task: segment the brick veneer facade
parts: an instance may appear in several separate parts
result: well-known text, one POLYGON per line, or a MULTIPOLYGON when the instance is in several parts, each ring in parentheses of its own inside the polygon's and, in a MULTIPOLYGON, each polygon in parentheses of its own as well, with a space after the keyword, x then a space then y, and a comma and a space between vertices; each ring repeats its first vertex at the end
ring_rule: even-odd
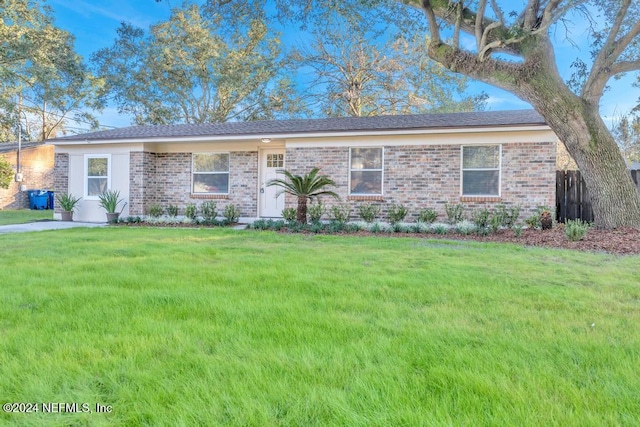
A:
MULTIPOLYGON (((444 208, 445 203, 463 203, 467 210, 491 208, 498 204, 521 207, 521 219, 532 214, 538 206, 553 206, 555 202, 555 142, 539 143, 502 143, 501 196, 493 198, 460 197, 461 153, 460 145, 390 146, 384 147, 384 193, 382 197, 365 197, 349 196, 349 147, 318 148, 314 147, 286 148, 286 166, 293 174, 304 174, 316 166, 336 182, 341 200, 337 201, 329 197, 322 198, 327 207, 339 203, 348 203, 351 207, 352 219, 357 219, 357 207, 364 203, 379 204, 381 209, 380 219, 385 218, 388 207, 393 203, 405 205, 409 210, 408 221, 415 221, 420 210, 426 208, 435 208, 442 220, 446 219, 444 208)), ((215 200, 220 212, 231 202, 239 207, 242 216, 253 217, 258 216, 258 151, 230 152, 229 195, 200 195, 191 193, 192 153, 166 153, 134 152, 130 153, 130 190, 129 207, 131 215, 145 215, 153 204, 165 208, 170 204, 178 206, 182 215, 187 204, 201 205, 206 200, 215 200)), ((68 155, 56 154, 56 189, 64 191, 68 177, 68 155)), ((287 207, 295 207, 295 199, 287 196, 287 207)))
POLYGON ((178 206, 181 214, 184 214, 185 207, 189 204, 201 205, 205 201, 215 200, 220 213, 229 203, 238 206, 242 216, 256 217, 257 212, 258 152, 230 152, 229 195, 200 195, 191 193, 192 172, 192 153, 164 153, 132 152, 130 156, 130 215, 142 215, 147 214, 150 207, 154 205, 159 205, 166 209, 170 204, 178 206))
MULTIPOLYGON (((468 211, 481 208, 491 208, 498 204, 521 207, 521 218, 529 217, 540 205, 552 207, 555 203, 555 143, 549 143, 502 144, 501 198, 460 197, 461 168, 461 145, 397 146, 384 147, 384 177, 382 197, 356 197, 348 195, 349 181, 349 147, 323 148, 290 148, 286 150, 287 169, 296 174, 304 174, 315 166, 321 167, 322 173, 327 175, 336 182, 335 192, 340 195, 341 201, 326 196, 322 202, 329 206, 339 203, 349 203, 352 219, 357 219, 357 207, 365 202, 381 206, 381 218, 385 218, 387 209, 392 203, 401 204, 408 208, 407 221, 414 221, 422 208, 435 208, 442 220, 446 219, 444 208, 445 203, 462 203, 468 211)), ((287 200, 287 207, 295 207, 295 201, 290 196, 287 200)))

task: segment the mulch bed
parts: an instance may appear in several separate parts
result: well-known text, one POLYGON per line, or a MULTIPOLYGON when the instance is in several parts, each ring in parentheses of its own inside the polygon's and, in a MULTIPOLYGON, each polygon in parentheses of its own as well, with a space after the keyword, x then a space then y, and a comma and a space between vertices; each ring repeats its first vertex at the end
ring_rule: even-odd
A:
MULTIPOLYGON (((465 236, 454 234, 446 236, 434 236, 458 240, 470 240, 488 242, 505 242, 528 246, 546 247, 595 252, 603 252, 621 255, 635 255, 640 254, 640 230, 632 228, 609 230, 590 229, 583 240, 574 242, 568 240, 565 234, 564 225, 560 224, 549 230, 527 229, 522 232, 521 236, 515 237, 513 230, 502 230, 495 234, 484 236, 471 235, 465 236)), ((434 237, 432 234, 427 236, 434 237)))

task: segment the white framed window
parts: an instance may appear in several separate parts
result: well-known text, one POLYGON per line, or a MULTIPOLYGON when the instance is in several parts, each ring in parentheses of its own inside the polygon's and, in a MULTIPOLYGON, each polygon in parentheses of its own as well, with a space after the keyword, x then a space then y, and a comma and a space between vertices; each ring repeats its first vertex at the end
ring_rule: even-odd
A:
POLYGON ((194 153, 192 156, 192 193, 203 194, 229 194, 229 173, 230 153, 194 153))
POLYGON ((501 166, 501 145, 487 145, 479 146, 475 145, 473 146, 461 146, 461 153, 462 159, 461 166, 462 171, 461 190, 462 196, 500 196, 501 166))
POLYGON ((85 155, 85 178, 84 182, 85 192, 84 197, 90 200, 92 199, 97 200, 99 195, 111 188, 111 154, 106 154, 104 155, 85 155))
POLYGON ((382 147, 352 147, 350 150, 350 194, 355 195, 382 195, 383 191, 383 175, 384 153, 382 147))

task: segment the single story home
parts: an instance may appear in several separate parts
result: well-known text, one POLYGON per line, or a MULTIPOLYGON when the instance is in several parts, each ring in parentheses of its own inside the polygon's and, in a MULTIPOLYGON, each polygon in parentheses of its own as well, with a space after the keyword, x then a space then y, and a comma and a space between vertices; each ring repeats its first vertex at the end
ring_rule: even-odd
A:
POLYGON ((83 196, 73 219, 84 221, 105 221, 105 213, 99 206, 98 195, 108 189, 117 189, 127 203, 122 215, 145 215, 151 206, 177 205, 183 213, 186 206, 212 200, 222 209, 228 204, 236 204, 244 218, 280 217, 284 207, 295 206, 294 199, 284 195, 276 196, 279 188, 266 186, 282 168, 296 174, 304 174, 317 166, 336 183, 341 200, 323 199, 324 204, 347 203, 352 206, 352 217, 356 218, 357 206, 363 203, 378 203, 384 212, 391 204, 402 204, 409 209, 408 221, 414 219, 422 208, 435 208, 443 217, 445 203, 463 203, 467 208, 492 207, 498 204, 521 207, 523 218, 540 206, 553 206, 555 202, 555 170, 557 137, 539 114, 532 110, 386 116, 373 117, 144 126, 136 126, 52 139, 47 143, 55 146, 55 191, 83 196))
POLYGON ((42 142, 22 142, 19 151, 17 142, 0 143, 0 156, 12 165, 15 174, 19 173, 18 179, 11 182, 8 189, 0 188, 0 209, 29 209, 29 202, 27 190, 32 189, 49 190, 53 189, 54 161, 54 147, 46 145, 42 142))

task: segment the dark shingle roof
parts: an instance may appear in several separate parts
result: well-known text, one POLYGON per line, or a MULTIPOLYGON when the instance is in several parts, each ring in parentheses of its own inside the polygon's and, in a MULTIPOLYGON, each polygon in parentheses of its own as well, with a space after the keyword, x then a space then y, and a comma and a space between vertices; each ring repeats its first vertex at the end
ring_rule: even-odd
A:
POLYGON ((103 131, 57 138, 49 141, 55 142, 74 141, 167 138, 225 136, 270 136, 315 133, 385 131, 448 128, 507 126, 526 125, 546 125, 544 119, 535 110, 516 110, 512 111, 500 111, 457 113, 379 116, 373 117, 281 120, 269 121, 239 122, 220 123, 135 126, 103 131))
MULTIPOLYGON (((15 151, 17 151, 18 147, 18 142, 0 142, 0 153, 5 153, 15 151)), ((23 142, 19 145, 21 145, 21 149, 27 149, 34 148, 40 146, 44 144, 44 142, 23 142)))

